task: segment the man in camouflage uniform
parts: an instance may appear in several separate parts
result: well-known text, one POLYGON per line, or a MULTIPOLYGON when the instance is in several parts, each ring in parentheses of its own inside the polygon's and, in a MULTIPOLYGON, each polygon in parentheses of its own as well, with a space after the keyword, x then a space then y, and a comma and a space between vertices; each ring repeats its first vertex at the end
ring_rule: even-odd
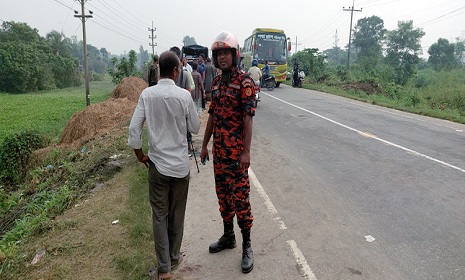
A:
POLYGON ((248 171, 250 164, 250 150, 252 134, 252 118, 255 113, 254 103, 255 93, 253 80, 237 67, 240 58, 239 45, 235 36, 228 32, 222 32, 217 37, 212 46, 213 61, 216 67, 222 69, 222 74, 215 77, 212 83, 212 100, 208 111, 209 115, 201 151, 201 158, 202 162, 208 158, 208 151, 207 146, 210 139, 213 134, 213 146, 212 150, 216 191, 224 226, 224 234, 219 240, 209 246, 209 252, 215 253, 236 247, 233 219, 237 215, 237 222, 241 230, 243 239, 242 264, 242 272, 247 273, 253 269, 253 254, 251 246, 250 235, 253 219, 249 198, 250 186, 248 171))

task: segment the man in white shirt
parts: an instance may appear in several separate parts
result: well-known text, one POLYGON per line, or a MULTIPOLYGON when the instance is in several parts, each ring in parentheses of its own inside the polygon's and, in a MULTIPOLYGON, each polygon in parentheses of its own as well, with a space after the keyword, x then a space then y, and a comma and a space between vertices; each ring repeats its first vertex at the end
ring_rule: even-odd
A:
POLYGON ((157 274, 160 279, 170 278, 171 267, 180 263, 181 257, 180 249, 183 235, 185 213, 190 173, 187 142, 186 135, 187 131, 197 134, 200 128, 200 122, 190 93, 186 90, 176 86, 175 82, 183 70, 179 59, 174 52, 166 51, 159 57, 160 79, 157 85, 145 89, 141 94, 129 127, 128 145, 133 148, 139 161, 149 168, 148 174, 150 203, 152 211, 152 218, 156 257, 158 261, 157 274), (145 121, 147 124, 148 146, 148 155, 143 154, 142 148, 142 132, 145 121))
POLYGON ((251 78, 253 79, 256 86, 260 85, 260 81, 262 77, 262 72, 258 67, 258 60, 254 59, 252 62, 252 66, 249 70, 248 72, 251 78))

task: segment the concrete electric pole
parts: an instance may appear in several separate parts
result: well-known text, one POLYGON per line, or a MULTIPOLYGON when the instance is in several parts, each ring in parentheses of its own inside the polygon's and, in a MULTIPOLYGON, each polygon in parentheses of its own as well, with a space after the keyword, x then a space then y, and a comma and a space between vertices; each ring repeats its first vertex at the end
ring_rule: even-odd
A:
MULTIPOLYGON (((84 6, 86 1, 88 0, 77 0, 81 5, 82 14, 80 16, 76 10, 75 13, 74 17, 81 18, 82 22, 83 36, 84 60, 85 79, 86 97, 86 105, 89 106, 90 104, 90 92, 89 83, 88 62, 87 46, 86 39, 86 30, 85 26, 86 18, 91 18, 94 16, 90 15, 85 15, 85 10, 84 6)), ((88 11, 91 13, 92 15, 92 11, 88 11)))
POLYGON ((300 43, 298 43, 297 36, 296 37, 295 43, 293 43, 295 46, 295 50, 294 54, 297 53, 297 46, 302 44, 300 43))
POLYGON ((335 37, 334 35, 335 40, 334 47, 336 51, 336 65, 339 65, 339 51, 338 42, 339 42, 337 29, 336 28, 335 37))
POLYGON ((352 27, 353 17, 353 13, 354 11, 358 12, 362 12, 362 8, 358 10, 354 9, 354 1, 356 0, 353 0, 353 5, 347 9, 344 7, 343 6, 343 11, 350 11, 351 13, 350 27, 349 34, 348 54, 347 68, 348 67, 349 69, 350 61, 350 57, 351 39, 352 27))
POLYGON ((154 33, 156 30, 157 29, 153 27, 153 20, 152 23, 152 28, 148 28, 148 31, 152 32, 151 33, 151 35, 149 35, 150 40, 151 38, 151 43, 148 44, 152 47, 152 54, 154 57, 155 53, 155 46, 158 46, 156 45, 158 44, 154 43, 154 39, 156 39, 156 35, 154 35, 154 33))

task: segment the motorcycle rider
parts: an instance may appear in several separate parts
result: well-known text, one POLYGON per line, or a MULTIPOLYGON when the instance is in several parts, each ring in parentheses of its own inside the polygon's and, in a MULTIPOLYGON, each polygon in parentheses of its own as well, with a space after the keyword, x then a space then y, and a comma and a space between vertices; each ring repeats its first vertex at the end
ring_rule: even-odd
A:
POLYGON ((271 73, 270 72, 270 67, 267 60, 265 60, 265 65, 261 70, 263 71, 263 75, 262 79, 263 81, 262 85, 264 85, 267 78, 270 77, 271 73))
POLYGON ((252 67, 250 68, 248 72, 250 76, 254 81, 255 85, 258 86, 260 85, 260 81, 262 77, 262 72, 258 67, 258 61, 257 59, 253 59, 252 63, 252 67))

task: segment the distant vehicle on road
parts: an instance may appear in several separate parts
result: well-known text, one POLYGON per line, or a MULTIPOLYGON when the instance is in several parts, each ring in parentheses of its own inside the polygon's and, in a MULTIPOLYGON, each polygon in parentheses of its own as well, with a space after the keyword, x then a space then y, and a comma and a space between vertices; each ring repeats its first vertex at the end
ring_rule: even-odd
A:
POLYGON ((198 59, 201 53, 203 53, 206 60, 209 56, 208 48, 200 45, 190 45, 188 46, 184 46, 182 49, 182 54, 184 55, 182 56, 187 58, 189 64, 192 65, 192 62, 197 59, 198 59))
POLYGON ((268 28, 257 28, 253 30, 252 35, 245 39, 243 47, 241 51, 243 69, 247 72, 251 65, 253 59, 257 59, 259 64, 258 67, 261 68, 265 65, 266 60, 270 66, 271 74, 276 78, 276 87, 279 87, 279 83, 286 81, 287 69, 287 60, 291 45, 283 30, 268 28))

